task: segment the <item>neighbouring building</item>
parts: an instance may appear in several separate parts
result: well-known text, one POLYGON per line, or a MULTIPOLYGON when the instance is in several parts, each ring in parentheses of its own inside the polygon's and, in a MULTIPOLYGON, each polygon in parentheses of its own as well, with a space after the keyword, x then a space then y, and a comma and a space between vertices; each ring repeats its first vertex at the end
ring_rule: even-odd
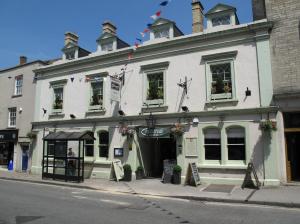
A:
POLYGON ((283 1, 269 0, 252 0, 254 21, 267 18, 267 20, 273 24, 272 32, 270 34, 270 47, 272 67, 272 77, 274 92, 272 104, 280 107, 280 115, 284 121, 284 131, 281 138, 286 140, 279 146, 286 152, 283 156, 283 174, 288 181, 300 181, 300 153, 299 149, 300 143, 300 56, 300 1, 290 0, 283 1))
POLYGON ((185 36, 173 21, 159 17, 150 28, 150 39, 136 48, 128 45, 117 37, 115 26, 109 22, 103 23, 103 31, 97 42, 98 46, 97 51, 80 58, 74 49, 67 52, 74 56, 68 57, 63 49, 63 59, 52 64, 34 70, 37 77, 35 115, 32 129, 37 133, 31 169, 33 173, 53 173, 59 175, 68 175, 66 159, 67 149, 73 150, 82 163, 85 178, 110 178, 112 174, 112 161, 119 158, 123 164, 130 164, 134 172, 139 165, 144 168, 146 176, 161 177, 163 170, 163 161, 167 159, 174 161, 182 167, 182 177, 186 175, 187 168, 190 162, 196 162, 203 183, 215 183, 242 184, 248 163, 253 162, 259 177, 266 185, 276 185, 285 180, 281 170, 284 151, 281 147, 282 129, 277 107, 271 105, 273 93, 269 45, 269 32, 273 24, 265 20, 240 25, 235 7, 222 4, 217 5, 206 13, 207 25, 204 29, 204 9, 200 1, 192 1, 193 33, 185 36), (82 137, 91 132, 95 139, 82 137), (271 130, 277 125, 277 132, 271 130))
POLYGON ((0 168, 7 170, 9 162, 13 161, 15 171, 27 171, 31 166, 31 158, 35 135, 32 131, 32 127, 31 123, 33 120, 35 97, 35 90, 36 82, 33 70, 45 65, 47 64, 41 60, 29 62, 27 62, 27 57, 21 56, 19 65, 6 69, 0 70, 0 168))

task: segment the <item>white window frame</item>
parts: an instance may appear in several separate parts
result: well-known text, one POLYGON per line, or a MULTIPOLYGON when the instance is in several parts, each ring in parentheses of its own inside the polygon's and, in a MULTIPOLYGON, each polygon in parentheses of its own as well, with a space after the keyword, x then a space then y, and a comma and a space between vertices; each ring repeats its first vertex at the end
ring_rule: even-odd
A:
POLYGON ((98 142, 98 146, 99 158, 104 158, 108 159, 109 158, 110 144, 109 145, 110 141, 110 134, 108 130, 101 130, 97 132, 98 137, 97 135, 98 140, 97 138, 98 142), (103 133, 107 133, 108 135, 108 143, 106 144, 102 144, 102 142, 100 140, 100 134, 103 133), (107 146, 107 155, 106 157, 102 157, 101 154, 101 147, 103 146, 107 146))
POLYGON ((91 143, 87 143, 87 141, 90 141, 88 140, 85 140, 85 149, 83 150, 85 150, 84 154, 85 152, 84 156, 87 157, 94 157, 95 153, 95 142, 92 140, 89 140, 92 141, 94 142, 90 144, 91 143), (87 148, 88 146, 92 146, 93 148, 93 155, 92 156, 88 156, 86 152, 87 152, 87 148))
POLYGON ((165 86, 165 71, 163 70, 156 70, 158 71, 154 71, 148 72, 146 73, 145 88, 146 92, 145 93, 145 101, 147 105, 155 105, 159 106, 160 105, 164 105, 165 103, 165 86), (162 74, 163 80, 163 99, 154 99, 150 100, 146 98, 148 98, 149 82, 148 76, 154 75, 158 75, 156 74, 162 74))
POLYGON ((205 65, 206 67, 206 88, 207 102, 220 102, 228 100, 237 100, 236 97, 236 93, 235 74, 235 62, 234 58, 225 58, 227 59, 222 59, 216 60, 206 61, 205 65), (212 79, 211 66, 222 64, 226 64, 227 63, 231 64, 230 65, 231 71, 231 89, 232 87, 231 93, 213 94, 212 93, 212 79))
POLYGON ((102 72, 104 73, 88 74, 85 77, 87 81, 89 86, 88 88, 89 90, 86 97, 87 97, 88 107, 88 113, 91 112, 91 113, 96 112, 104 112, 105 110, 106 91, 106 76, 109 74, 106 72, 102 72), (92 95, 93 97, 93 92, 92 83, 102 82, 102 105, 91 105, 92 95))
POLYGON ((211 122, 213 123, 200 124, 198 125, 199 141, 200 148, 199 161, 200 167, 213 168, 246 168, 248 163, 251 158, 251 154, 249 142, 249 126, 248 122, 224 122, 220 127, 219 122, 211 122), (245 160, 229 160, 228 153, 228 146, 227 142, 228 140, 227 130, 232 128, 240 128, 244 130, 245 146, 245 160), (221 161, 215 160, 205 160, 205 130, 209 129, 214 128, 220 130, 221 144, 221 161))
MULTIPOLYGON (((231 25, 231 15, 229 14, 223 14, 225 15, 221 15, 213 17, 212 17, 211 21, 212 25, 212 27, 216 27, 226 25, 231 25), (218 24, 214 24, 214 20, 218 20, 219 23, 218 24), (228 19, 228 23, 223 23, 225 20, 223 19, 228 19)), ((225 21, 227 22, 227 20, 225 21)))
POLYGON ((15 96, 19 96, 22 95, 23 81, 23 75, 18 75, 20 76, 16 76, 15 79, 15 87, 14 91, 15 89, 14 94, 15 96))
POLYGON ((66 79, 62 80, 54 81, 50 82, 50 86, 52 89, 52 96, 51 105, 52 113, 55 114, 62 113, 64 108, 65 98, 64 100, 65 93, 64 95, 65 90, 65 86, 68 80, 66 79), (57 89, 62 89, 62 108, 56 109, 54 107, 55 102, 56 98, 55 91, 57 89))
POLYGON ((238 126, 230 126, 226 128, 226 146, 228 158, 228 162, 229 160, 231 163, 240 162, 246 163, 245 162, 247 156, 246 153, 246 145, 247 141, 246 136, 246 131, 244 127, 238 126), (243 160, 230 160, 229 157, 229 147, 227 147, 233 145, 231 146, 238 145, 242 145, 244 146, 245 154, 245 159, 243 160), (244 144, 229 144, 228 142, 228 138, 229 136, 228 131, 231 129, 239 129, 243 130, 244 144))
POLYGON ((13 108, 8 108, 8 127, 10 128, 14 128, 16 127, 17 113, 17 108, 15 107, 11 107, 13 108))
POLYGON ((163 27, 165 28, 160 28, 153 30, 153 34, 155 39, 164 38, 170 38, 170 28, 168 27, 163 27))

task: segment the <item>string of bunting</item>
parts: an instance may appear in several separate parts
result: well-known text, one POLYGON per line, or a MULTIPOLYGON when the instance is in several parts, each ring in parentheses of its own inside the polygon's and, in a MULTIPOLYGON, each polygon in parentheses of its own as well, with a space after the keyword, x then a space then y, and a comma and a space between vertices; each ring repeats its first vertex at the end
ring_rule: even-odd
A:
MULTIPOLYGON (((150 31, 150 27, 152 26, 152 23, 148 23, 146 28, 141 32, 139 33, 141 37, 136 37, 134 45, 135 47, 135 51, 143 42, 143 40, 150 31)), ((151 18, 155 21, 156 20, 161 16, 162 12, 162 7, 165 7, 169 5, 169 3, 173 0, 164 0, 166 1, 162 1, 159 5, 160 7, 161 8, 152 15, 149 17, 151 18)), ((125 75, 128 63, 127 65, 126 63, 122 69, 121 68, 121 73, 116 76, 120 79, 123 79, 124 74, 125 75)), ((129 61, 133 59, 133 52, 130 52, 128 55, 128 59, 129 61)))

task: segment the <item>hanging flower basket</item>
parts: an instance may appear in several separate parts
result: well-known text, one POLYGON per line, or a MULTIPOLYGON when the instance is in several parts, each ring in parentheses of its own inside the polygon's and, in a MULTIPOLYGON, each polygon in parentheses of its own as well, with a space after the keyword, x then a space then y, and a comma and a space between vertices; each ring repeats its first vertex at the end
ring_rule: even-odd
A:
POLYGON ((129 126, 125 126, 121 128, 121 132, 122 136, 127 136, 127 138, 133 138, 134 136, 135 130, 132 128, 127 127, 129 126))
POLYGON ((175 137, 179 137, 183 135, 184 134, 184 130, 183 126, 179 123, 176 123, 174 127, 171 128, 171 134, 175 137))
POLYGON ((266 120, 265 121, 261 121, 260 125, 260 129, 264 131, 277 131, 277 125, 276 121, 266 120))

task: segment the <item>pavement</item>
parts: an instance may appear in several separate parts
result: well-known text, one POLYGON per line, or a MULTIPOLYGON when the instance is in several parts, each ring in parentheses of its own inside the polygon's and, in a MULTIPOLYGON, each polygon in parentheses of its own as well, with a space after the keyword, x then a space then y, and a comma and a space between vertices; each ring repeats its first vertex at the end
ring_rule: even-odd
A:
POLYGON ((43 179, 42 179, 40 175, 34 175, 27 173, 23 173, 4 171, 0 171, 0 179, 36 183, 40 184, 64 186, 68 187, 102 191, 113 193, 119 193, 165 197, 176 198, 200 201, 220 202, 227 203, 241 203, 295 208, 300 208, 300 185, 284 185, 273 187, 262 187, 258 190, 254 189, 243 189, 239 186, 227 185, 200 185, 196 187, 192 186, 166 184, 162 183, 160 179, 145 179, 128 182, 121 181, 119 182, 102 179, 87 179, 82 183, 76 183, 43 179))

